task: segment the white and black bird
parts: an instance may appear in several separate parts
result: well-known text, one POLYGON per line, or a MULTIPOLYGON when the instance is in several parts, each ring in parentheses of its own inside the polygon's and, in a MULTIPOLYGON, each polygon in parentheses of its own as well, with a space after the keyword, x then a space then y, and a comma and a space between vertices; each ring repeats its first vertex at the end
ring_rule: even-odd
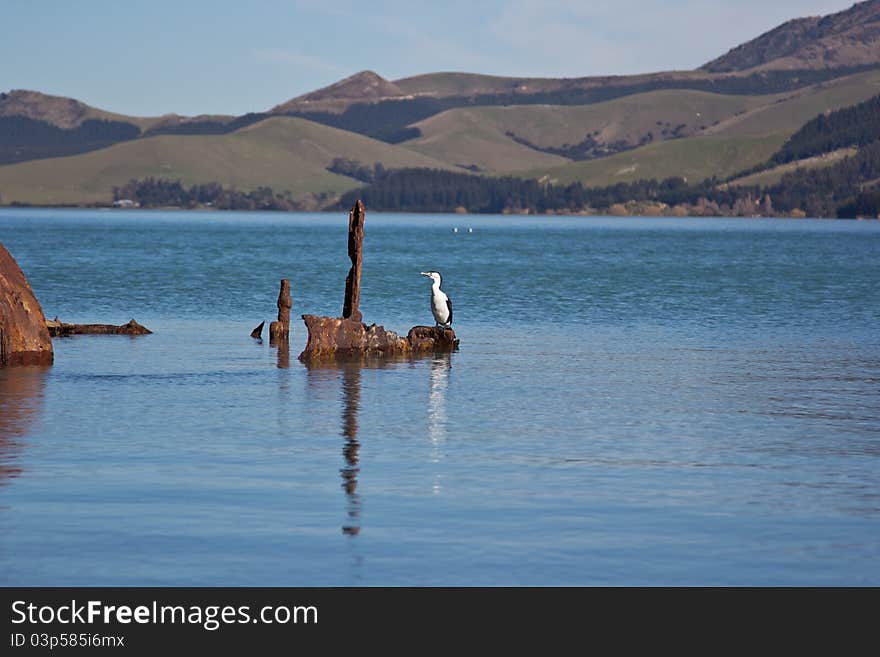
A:
POLYGON ((440 288, 442 280, 440 273, 432 271, 428 272, 421 272, 421 274, 432 279, 432 286, 431 307, 433 315, 438 326, 445 328, 450 328, 453 316, 453 308, 451 300, 440 288))

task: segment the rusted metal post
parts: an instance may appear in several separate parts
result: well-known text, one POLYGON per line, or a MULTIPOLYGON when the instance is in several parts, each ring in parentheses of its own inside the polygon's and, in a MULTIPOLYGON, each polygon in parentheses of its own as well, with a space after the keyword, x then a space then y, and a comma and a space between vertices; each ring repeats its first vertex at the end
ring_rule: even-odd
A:
POLYGON ((348 236, 348 252, 352 265, 346 279, 345 295, 342 315, 342 319, 350 319, 358 322, 362 321, 362 315, 359 309, 360 289, 365 210, 362 201, 358 200, 351 209, 349 217, 348 236))
POLYGON ((53 361, 53 347, 46 320, 41 307, 24 273, 10 253, 0 243, 0 367, 8 365, 50 365, 53 361))
POLYGON ((292 303, 289 279, 281 279, 279 295, 277 303, 278 309, 278 320, 270 323, 269 333, 270 335, 270 343, 282 341, 286 342, 289 338, 290 312, 292 307, 292 303))

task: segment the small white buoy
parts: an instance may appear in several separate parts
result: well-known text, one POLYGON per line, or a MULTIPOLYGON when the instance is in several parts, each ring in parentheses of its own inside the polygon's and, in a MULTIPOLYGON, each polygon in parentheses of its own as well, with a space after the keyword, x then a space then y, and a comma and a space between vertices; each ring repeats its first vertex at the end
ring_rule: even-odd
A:
POLYGON ((469 233, 473 233, 473 228, 471 228, 469 227, 467 231, 469 233))
POLYGON ((455 226, 452 230, 453 233, 458 233, 459 229, 456 227, 455 226))

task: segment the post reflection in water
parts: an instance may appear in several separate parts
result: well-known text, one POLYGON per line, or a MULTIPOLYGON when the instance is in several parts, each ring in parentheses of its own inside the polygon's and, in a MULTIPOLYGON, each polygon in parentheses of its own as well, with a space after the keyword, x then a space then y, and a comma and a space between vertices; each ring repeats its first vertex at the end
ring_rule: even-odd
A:
POLYGON ((43 397, 48 367, 15 367, 0 369, 0 486, 8 484, 9 480, 20 475, 22 471, 16 462, 22 447, 21 438, 27 434, 42 412, 43 397))
MULTIPOLYGON (((277 413, 277 425, 278 435, 285 435, 290 433, 292 429, 292 423, 288 413, 289 401, 291 393, 289 372, 279 372, 279 377, 277 413)), ((279 370, 285 370, 289 369, 289 355, 290 351, 289 344, 285 342, 278 344, 270 342, 270 351, 275 349, 276 365, 279 370)), ((260 340, 260 345, 262 348, 262 340, 260 340)))
POLYGON ((368 365, 360 360, 329 359, 318 361, 305 361, 310 386, 318 396, 325 397, 330 390, 341 395, 342 406, 341 413, 341 434, 344 439, 342 448, 343 464, 340 471, 346 502, 346 516, 342 526, 342 532, 349 536, 357 536, 361 528, 361 499, 357 491, 358 482, 360 450, 358 414, 360 408, 362 368, 368 365))
POLYGON ((342 452, 345 464, 341 470, 343 485, 347 499, 347 522, 342 528, 343 533, 354 536, 360 533, 360 512, 361 502, 357 491, 359 467, 358 415, 361 389, 361 369, 360 364, 351 364, 342 369, 342 386, 343 400, 342 431, 345 441, 342 452))
POLYGON ((270 346, 276 350, 277 366, 280 369, 289 369, 290 365, 290 347, 288 341, 280 341, 277 343, 271 343, 270 346))
MULTIPOLYGON (((328 391, 327 383, 338 381, 341 400, 341 434, 344 439, 342 450, 343 462, 340 473, 346 500, 346 516, 341 531, 348 536, 358 536, 362 527, 363 500, 358 491, 360 468, 360 450, 362 442, 358 416, 360 411, 362 394, 362 377, 364 368, 377 369, 391 368, 404 363, 415 364, 413 359, 376 358, 372 359, 343 359, 314 362, 305 361, 310 385, 318 394, 322 389, 325 396, 328 391)), ((446 395, 451 364, 451 353, 433 355, 430 365, 430 389, 428 403, 428 432, 431 445, 430 459, 436 463, 444 458, 447 426, 446 405, 446 395)), ((432 483, 433 492, 441 491, 441 476, 438 472, 432 483)))

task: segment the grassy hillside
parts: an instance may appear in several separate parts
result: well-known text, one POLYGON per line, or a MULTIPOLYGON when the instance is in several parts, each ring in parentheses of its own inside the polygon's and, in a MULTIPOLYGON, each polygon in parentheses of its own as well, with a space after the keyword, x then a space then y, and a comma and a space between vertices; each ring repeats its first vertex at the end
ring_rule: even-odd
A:
POLYGON ((485 121, 497 126, 501 133, 511 132, 540 146, 560 146, 582 140, 587 134, 597 132, 599 141, 607 142, 622 140, 636 143, 644 136, 651 132, 656 140, 663 139, 663 129, 671 130, 680 125, 686 126, 685 132, 690 133, 740 112, 759 106, 763 101, 761 97, 729 96, 689 90, 660 90, 587 106, 529 106, 486 108, 482 113, 485 121))
POLYGON ((713 175, 724 177, 732 175, 770 157, 785 141, 786 135, 779 134, 760 138, 726 137, 697 137, 672 140, 648 145, 635 150, 596 160, 571 163, 562 167, 533 170, 526 175, 559 183, 581 182, 588 186, 601 186, 652 178, 661 179, 673 176, 681 176, 692 182, 698 182, 713 175))
MULTIPOLYGON (((683 176, 694 182, 713 175, 723 179, 767 160, 785 141, 807 121, 821 113, 858 103, 880 92, 880 71, 872 71, 842 78, 791 94, 733 99, 750 102, 750 108, 706 128, 692 137, 651 144, 606 158, 585 162, 577 162, 555 168, 536 168, 523 175, 544 176, 562 183, 579 181, 589 185, 602 185, 655 177, 660 179, 672 176, 683 176)), ((663 92, 680 95, 686 92, 663 92)))
POLYGON ((810 169, 823 168, 836 164, 846 157, 851 157, 859 151, 855 148, 843 148, 816 156, 802 159, 786 163, 763 171, 740 177, 734 180, 730 181, 729 185, 740 186, 770 186, 779 182, 786 173, 790 173, 802 169, 810 169))
POLYGON ((795 92, 774 97, 775 101, 756 108, 745 114, 733 117, 707 130, 706 134, 733 136, 758 136, 784 132, 793 133, 809 120, 824 112, 852 105, 863 101, 880 92, 880 69, 841 78, 795 92))
POLYGON ((441 163, 424 156, 358 135, 295 118, 275 117, 226 135, 198 136, 176 136, 166 135, 131 141, 81 155, 28 162, 0 167, 0 194, 6 204, 14 201, 37 204, 86 203, 112 200, 112 186, 123 184, 133 178, 157 177, 180 180, 186 185, 216 181, 226 186, 249 190, 266 184, 279 192, 288 190, 296 196, 308 192, 343 192, 359 185, 359 181, 324 170, 335 157, 347 157, 368 163, 381 162, 387 167, 444 167, 441 163))
POLYGON ((452 166, 477 166, 480 170, 492 172, 510 171, 560 165, 569 162, 567 158, 541 152, 520 144, 504 134, 498 123, 491 120, 491 111, 503 108, 452 109, 415 125, 423 133, 419 138, 404 142, 400 146, 414 152, 429 156, 452 166))
MULTIPOLYGON (((806 122, 829 111, 853 105, 880 93, 880 69, 833 60, 843 45, 824 50, 831 58, 820 67, 798 68, 797 63, 768 70, 755 70, 809 47, 809 40, 851 34, 868 35, 859 16, 880 17, 880 0, 874 0, 856 10, 780 28, 731 53, 726 64, 713 62, 732 72, 674 71, 638 75, 576 78, 523 78, 440 72, 390 82, 367 70, 274 109, 289 115, 248 114, 241 117, 126 117, 98 110, 74 100, 30 92, 0 93, 0 163, 0 195, 5 203, 59 204, 109 201, 113 186, 148 177, 180 180, 185 185, 213 182, 245 191, 265 186, 295 195, 342 192, 361 185, 354 177, 360 164, 382 163, 388 169, 413 168, 463 169, 593 186, 650 178, 685 177, 692 182, 713 176, 725 178, 760 166, 806 122), (355 168, 326 171, 334 158, 345 158, 355 168), (840 34, 828 26, 841 25, 840 34)), ((849 146, 846 136, 823 149, 849 146)), ((815 149, 793 155, 800 158, 821 153, 815 149)), ((772 180, 782 169, 766 173, 760 180, 772 180)))
POLYGON ((632 147, 644 140, 660 141, 674 135, 689 135, 735 115, 771 102, 777 97, 728 96, 690 90, 660 90, 584 106, 525 105, 521 106, 462 108, 452 109, 415 124, 423 135, 400 145, 451 164, 475 164, 485 170, 495 172, 517 171, 560 164, 569 159, 521 145, 514 137, 540 148, 555 147, 579 143, 590 135, 603 145, 623 141, 632 147))

